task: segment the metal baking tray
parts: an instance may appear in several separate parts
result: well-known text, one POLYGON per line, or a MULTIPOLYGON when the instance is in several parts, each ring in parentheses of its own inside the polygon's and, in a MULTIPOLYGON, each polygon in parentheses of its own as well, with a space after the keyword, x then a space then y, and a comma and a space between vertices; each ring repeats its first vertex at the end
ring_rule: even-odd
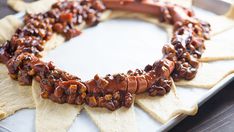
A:
MULTIPOLYGON (((141 67, 155 60, 155 56, 159 58, 161 57, 161 48, 168 40, 167 34, 160 28, 154 25, 142 21, 134 20, 126 20, 121 19, 117 20, 112 20, 102 23, 95 27, 85 30, 82 35, 67 42, 50 53, 47 56, 46 60, 52 60, 61 68, 84 79, 88 79, 96 73, 103 75, 107 73, 120 72, 124 72, 129 69, 133 69, 141 67), (96 59, 92 62, 86 62, 84 60, 94 58, 94 54, 96 59), (100 59, 107 55, 108 65, 104 60, 100 59), (75 61, 65 58, 75 56, 76 56, 75 61), (90 40, 88 36, 94 36, 90 40), (84 65, 78 62, 85 62, 84 65), (105 39, 107 35, 109 39, 105 39), (59 54, 63 51, 63 55, 59 54), (99 49, 104 47, 106 49, 99 49)), ((35 110, 24 109, 19 111, 15 114, 1 121, 0 122, 0 131, 7 132, 28 132, 35 131, 35 110)), ((198 102, 199 106, 201 105, 218 92, 234 79, 234 74, 231 74, 224 79, 211 89, 191 88, 177 87, 178 96, 185 100, 190 100, 186 103, 192 105, 198 102)), ((159 131, 167 131, 177 124, 187 116, 185 115, 180 115, 174 118, 165 124, 161 124, 153 119, 142 110, 136 106, 135 109, 138 128, 142 132, 146 130, 150 132, 159 131)), ((88 116, 84 109, 74 122, 69 131, 71 132, 78 131, 82 131, 86 132, 93 131, 98 131, 98 129, 88 116)), ((215 15, 214 13, 196 7, 194 9, 198 16, 215 15)), ((234 61, 223 62, 225 61, 219 61, 219 66, 226 64, 234 65, 234 61)), ((15 15, 20 18, 23 16, 23 12, 15 15)), ((195 5, 199 5, 199 0, 195 1, 195 5)), ((232 35, 228 31, 225 35, 232 35)), ((220 7, 225 8, 218 5, 216 9, 220 7)), ((222 14, 222 10, 218 13, 222 14)), ((234 32, 233 28, 230 32, 234 32)), ((212 8, 208 9, 212 11, 212 8)))

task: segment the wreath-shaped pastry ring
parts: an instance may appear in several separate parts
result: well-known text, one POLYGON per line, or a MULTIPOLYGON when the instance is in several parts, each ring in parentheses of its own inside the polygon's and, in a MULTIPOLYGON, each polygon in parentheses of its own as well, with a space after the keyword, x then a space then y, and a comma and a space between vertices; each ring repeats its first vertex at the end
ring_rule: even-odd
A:
POLYGON ((10 41, 7 41, 4 45, 0 47, 0 61, 6 64, 9 71, 9 75, 14 79, 18 80, 21 85, 30 85, 33 78, 40 83, 42 98, 48 98, 57 103, 67 103, 80 105, 84 103, 92 107, 105 107, 110 110, 115 110, 123 106, 130 107, 133 102, 133 95, 148 92, 150 96, 162 96, 169 92, 172 84, 171 77, 176 81, 181 79, 185 79, 189 80, 195 77, 199 64, 198 60, 201 56, 205 48, 204 44, 204 40, 209 38, 210 25, 196 18, 194 14, 191 10, 178 5, 164 2, 156 2, 152 0, 115 0, 89 1, 83 0, 78 2, 70 1, 58 2, 53 5, 51 10, 46 12, 33 15, 29 14, 25 15, 24 21, 25 25, 17 30, 10 41), (163 22, 174 25, 173 37, 170 44, 166 44, 163 48, 163 58, 155 62, 151 65, 147 65, 144 70, 129 71, 125 74, 123 73, 101 77, 97 75, 91 80, 84 82, 79 78, 57 68, 51 62, 47 63, 40 60, 40 54, 44 49, 43 44, 51 38, 53 32, 61 33, 68 40, 82 33, 75 26, 84 22, 89 26, 94 26, 99 22, 101 13, 105 11, 106 8, 132 11, 149 14, 159 18, 160 22, 163 22))

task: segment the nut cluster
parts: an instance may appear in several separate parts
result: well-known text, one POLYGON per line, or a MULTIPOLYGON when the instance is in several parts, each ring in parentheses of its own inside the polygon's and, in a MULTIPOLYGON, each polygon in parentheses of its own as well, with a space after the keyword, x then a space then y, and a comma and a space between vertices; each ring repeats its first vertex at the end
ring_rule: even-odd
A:
MULTIPOLYGON (((174 27, 174 35, 171 41, 171 42, 173 46, 176 51, 176 56, 175 69, 172 74, 173 79, 176 81, 183 79, 190 80, 194 78, 197 72, 197 70, 199 66, 199 62, 198 60, 202 55, 205 49, 204 41, 209 38, 210 25, 197 19, 196 20, 195 22, 185 21, 183 23, 179 22, 176 23, 174 27)), ((171 49, 166 49, 169 50, 171 49)), ((171 51, 166 51, 169 52, 171 51)))
POLYGON ((50 17, 54 19, 54 22, 53 27, 54 31, 60 33, 64 35, 67 40, 68 40, 79 35, 81 33, 75 26, 80 24, 84 22, 89 26, 93 26, 97 24, 99 21, 100 12, 104 11, 105 7, 99 0, 89 0, 91 1, 84 0, 79 1, 81 2, 75 1, 77 2, 66 2, 68 1, 63 2, 59 2, 53 5, 51 10, 47 12, 48 17, 50 17))

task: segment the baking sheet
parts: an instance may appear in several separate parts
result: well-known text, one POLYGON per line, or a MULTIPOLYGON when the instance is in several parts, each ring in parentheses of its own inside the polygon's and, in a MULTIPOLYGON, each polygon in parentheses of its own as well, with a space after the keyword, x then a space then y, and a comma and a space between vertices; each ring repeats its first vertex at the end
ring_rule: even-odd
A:
MULTIPOLYGON (((156 60, 161 58, 162 55, 161 50, 163 45, 169 40, 166 32, 162 29, 155 25, 138 20, 124 19, 118 19, 101 23, 97 26, 83 31, 82 35, 71 40, 49 53, 45 60, 51 60, 59 67, 71 73, 80 77, 84 80, 90 79, 97 73, 104 75, 108 73, 125 72, 130 69, 141 68, 150 63, 152 63, 156 60)), ((35 114, 35 110, 30 110, 22 110, 0 122, 0 126, 8 129, 13 132, 29 132, 34 131, 35 114)), ((226 85, 234 76, 230 75, 225 79, 210 90, 198 88, 190 88, 176 87, 180 98, 192 106, 197 100, 200 105, 226 85)), ((145 131, 146 130, 150 132, 168 130, 186 117, 182 115, 173 119, 166 124, 161 124, 153 119, 147 114, 136 106, 135 109, 138 126, 139 131, 145 131)), ((69 131, 71 132, 78 131, 88 132, 91 131, 98 131, 98 129, 88 116, 84 110, 83 110, 79 116, 77 117, 69 131)), ((213 15, 215 14, 196 8, 195 11, 200 18, 213 15)), ((234 29, 231 30, 220 35, 219 39, 224 39, 234 33, 234 29)), ((217 66, 226 65, 234 65, 234 61, 219 61, 217 66)))

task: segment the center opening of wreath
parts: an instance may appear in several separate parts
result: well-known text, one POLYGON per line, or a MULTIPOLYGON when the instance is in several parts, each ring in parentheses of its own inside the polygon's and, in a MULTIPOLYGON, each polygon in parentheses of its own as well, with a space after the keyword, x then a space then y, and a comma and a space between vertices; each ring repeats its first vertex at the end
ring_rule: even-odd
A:
POLYGON ((133 19, 116 19, 102 22, 96 26, 83 30, 81 35, 66 42, 64 44, 50 52, 45 59, 48 61, 52 61, 60 68, 74 75, 76 75, 82 78, 82 80, 87 80, 92 78, 96 74, 103 76, 107 74, 122 73, 126 73, 129 69, 134 70, 138 68, 144 68, 147 64, 151 64, 162 57, 162 49, 163 45, 169 41, 168 36, 165 30, 156 25, 144 21, 133 19))

